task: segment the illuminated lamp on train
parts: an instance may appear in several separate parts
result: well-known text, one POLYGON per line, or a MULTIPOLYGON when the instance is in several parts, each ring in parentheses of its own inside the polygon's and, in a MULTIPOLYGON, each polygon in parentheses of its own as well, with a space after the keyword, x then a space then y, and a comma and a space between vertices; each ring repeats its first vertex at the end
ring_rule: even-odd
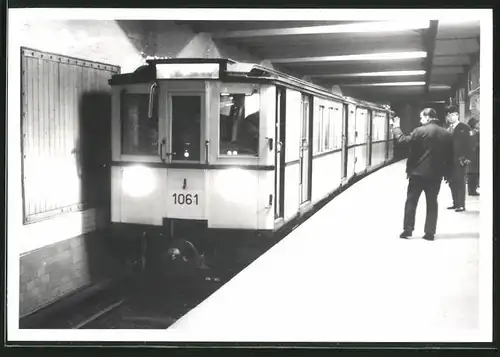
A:
POLYGON ((146 167, 142 166, 132 166, 130 167, 126 167, 123 169, 122 184, 122 188, 125 193, 130 196, 138 198, 147 196, 152 193, 156 186, 156 180, 152 170, 146 167))
POLYGON ((230 168, 222 171, 218 181, 218 188, 221 195, 223 196, 225 200, 235 203, 247 202, 255 199, 257 193, 255 189, 255 181, 250 171, 239 168, 230 168))

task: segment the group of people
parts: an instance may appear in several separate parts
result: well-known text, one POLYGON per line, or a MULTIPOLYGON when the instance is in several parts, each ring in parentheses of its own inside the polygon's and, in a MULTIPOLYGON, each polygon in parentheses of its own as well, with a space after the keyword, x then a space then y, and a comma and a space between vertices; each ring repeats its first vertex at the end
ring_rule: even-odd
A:
POLYGON ((477 191, 479 180, 479 121, 472 117, 467 124, 460 122, 459 117, 459 109, 455 106, 449 106, 446 111, 446 121, 447 127, 440 122, 434 109, 426 108, 420 112, 420 121, 421 125, 414 130, 409 135, 405 135, 400 128, 400 119, 396 116, 391 123, 395 139, 398 143, 405 143, 409 145, 409 152, 406 170, 409 181, 405 206, 403 229, 400 238, 408 239, 414 230, 416 210, 420 196, 423 190, 426 197, 426 218, 423 238, 427 240, 434 240, 437 225, 438 207, 437 199, 443 179, 448 183, 452 193, 453 203, 448 209, 452 209, 459 213, 465 211, 465 189, 467 177, 468 195, 478 195, 477 191))

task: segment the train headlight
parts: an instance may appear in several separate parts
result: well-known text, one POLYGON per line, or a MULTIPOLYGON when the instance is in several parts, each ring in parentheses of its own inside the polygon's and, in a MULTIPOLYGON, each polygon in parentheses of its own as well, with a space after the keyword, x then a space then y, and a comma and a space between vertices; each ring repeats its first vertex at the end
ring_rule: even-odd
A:
POLYGON ((156 180, 152 170, 146 167, 142 166, 134 166, 132 167, 127 167, 123 169, 122 186, 125 193, 132 197, 143 197, 149 195, 156 187, 156 180))

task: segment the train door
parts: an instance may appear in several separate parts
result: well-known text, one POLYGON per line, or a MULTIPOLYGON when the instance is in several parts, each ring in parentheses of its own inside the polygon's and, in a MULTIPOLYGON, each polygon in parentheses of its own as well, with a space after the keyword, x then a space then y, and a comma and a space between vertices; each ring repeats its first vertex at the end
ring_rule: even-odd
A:
POLYGON ((275 219, 284 217, 285 197, 284 193, 285 181, 285 151, 283 145, 285 143, 286 125, 286 97, 285 99, 286 90, 281 87, 277 87, 276 104, 275 135, 275 165, 276 169, 275 178, 275 219))
POLYGON ((355 142, 355 167, 354 169, 355 173, 359 173, 366 169, 367 163, 367 114, 367 110, 363 108, 357 108, 356 111, 355 142))
POLYGON ((203 83, 191 82, 189 84, 173 83, 168 86, 166 95, 161 96, 166 98, 165 108, 166 112, 166 127, 164 145, 164 149, 162 153, 165 162, 172 164, 167 170, 167 198, 166 217, 180 219, 203 219, 205 210, 205 171, 201 169, 197 170, 186 170, 186 168, 202 164, 206 161, 204 140, 205 136, 205 88, 203 83))
POLYGON ((341 178, 344 179, 346 178, 347 174, 348 153, 347 146, 348 140, 347 142, 348 124, 348 105, 343 103, 342 108, 342 131, 341 144, 342 152, 341 167, 342 165, 341 172, 341 178))
POLYGON ((170 150, 169 155, 172 162, 200 162, 201 156, 201 127, 200 123, 202 103, 202 96, 198 94, 173 93, 169 96, 170 102, 170 125, 169 146, 170 150))
POLYGON ((346 146, 347 150, 347 179, 354 175, 356 159, 355 152, 356 118, 355 114, 356 106, 354 105, 349 105, 347 109, 347 142, 346 146))
POLYGON ((310 193, 311 195, 310 184, 311 158, 310 142, 311 144, 310 135, 310 97, 302 94, 301 107, 300 138, 299 166, 300 176, 299 187, 300 185, 300 205, 310 200, 310 193))
POLYGON ((394 156, 394 136, 392 131, 390 127, 390 121, 392 118, 392 113, 389 113, 385 114, 385 126, 387 142, 386 147, 386 157, 385 155, 386 160, 391 160, 394 156))
POLYGON ((367 166, 371 166, 372 162, 372 122, 373 118, 372 111, 368 109, 367 116, 367 162, 367 166))

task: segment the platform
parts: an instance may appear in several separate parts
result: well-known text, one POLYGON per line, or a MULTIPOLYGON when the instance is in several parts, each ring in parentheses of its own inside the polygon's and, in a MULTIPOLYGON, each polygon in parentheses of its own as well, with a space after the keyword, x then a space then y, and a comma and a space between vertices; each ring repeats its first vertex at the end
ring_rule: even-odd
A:
POLYGON ((402 230, 403 210, 406 196, 405 159, 376 172, 357 183, 333 200, 274 247, 167 330, 167 339, 186 341, 328 342, 357 341, 478 341, 479 313, 479 197, 467 197, 466 211, 458 213, 445 208, 452 202, 449 187, 443 182, 439 197, 439 213, 436 240, 432 242, 421 239, 425 217, 425 194, 421 195, 413 239, 405 240, 398 237, 402 230))

